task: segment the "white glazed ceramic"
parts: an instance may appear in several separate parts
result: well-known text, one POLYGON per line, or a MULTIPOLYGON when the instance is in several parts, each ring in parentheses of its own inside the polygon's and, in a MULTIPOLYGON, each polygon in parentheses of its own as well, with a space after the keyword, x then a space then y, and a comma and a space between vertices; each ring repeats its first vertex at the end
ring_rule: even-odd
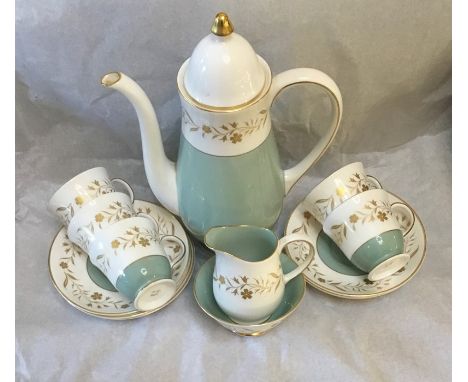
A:
POLYGON ((320 158, 336 135, 342 116, 342 98, 338 86, 328 75, 316 69, 300 68, 285 71, 273 77, 267 63, 253 51, 252 47, 240 36, 234 33, 226 14, 217 14, 211 33, 196 47, 192 56, 184 62, 178 73, 177 82, 182 108, 182 131, 177 166, 165 156, 156 114, 143 89, 130 78, 121 72, 113 72, 103 76, 101 82, 104 86, 121 92, 134 106, 140 123, 145 169, 151 189, 161 203, 172 212, 179 215, 186 226, 197 238, 202 239, 209 228, 222 225, 250 224, 268 227, 273 225, 280 214, 283 198, 300 177, 320 158), (272 103, 282 90, 291 85, 304 83, 318 86, 330 97, 333 113, 330 126, 309 154, 295 166, 285 170, 281 169, 277 146, 271 129, 270 110, 272 103), (241 208, 247 198, 252 198, 252 188, 257 186, 260 178, 270 203, 249 200, 259 207, 255 209, 241 208), (234 214, 232 205, 239 205, 234 214))
MULTIPOLYGON (((400 226, 398 222, 393 216, 392 209, 387 191, 380 189, 376 189, 360 193, 343 202, 328 215, 324 222, 323 227, 324 232, 334 241, 349 260, 355 265, 360 267, 356 261, 357 251, 362 249, 362 246, 371 240, 381 238, 381 235, 389 231, 400 230, 400 226)), ((410 259, 408 254, 404 253, 399 253, 395 254, 390 258, 386 258, 387 253, 383 252, 379 252, 374 255, 377 260, 381 259, 376 267, 371 270, 362 268, 369 271, 369 279, 373 281, 387 277, 402 268, 410 259)), ((403 238, 400 234, 401 245, 403 245, 403 238)), ((393 238, 387 240, 399 241, 393 238)))
POLYGON ((213 293, 218 306, 235 322, 241 324, 258 324, 266 321, 280 304, 283 297, 286 284, 302 272, 312 260, 314 254, 313 249, 303 263, 293 270, 284 275, 280 260, 281 251, 289 243, 297 241, 311 242, 305 235, 297 234, 290 235, 279 240, 273 232, 265 228, 252 226, 236 226, 234 227, 215 227, 209 230, 205 237, 205 244, 216 252, 216 262, 213 275, 213 293))
MULTIPOLYGON (((95 232, 94 239, 90 241, 88 253, 92 263, 102 271, 114 286, 125 268, 135 261, 148 256, 156 255, 166 257, 172 265, 178 262, 185 251, 184 244, 176 237, 172 235, 162 236, 158 234, 156 225, 148 217, 134 216, 119 221, 101 230, 95 232), (183 249, 172 256, 164 250, 165 242, 174 242, 183 249)), ((89 233, 89 237, 93 236, 89 233)))
POLYGON ((133 192, 130 186, 123 180, 118 178, 110 179, 106 169, 102 167, 96 167, 83 172, 74 177, 57 190, 51 198, 48 204, 48 208, 51 213, 56 214, 62 223, 67 226, 77 210, 81 209, 87 202, 101 195, 116 191, 112 184, 114 182, 122 184, 126 189, 133 203, 133 192))
MULTIPOLYGON (((260 324, 241 324, 233 322, 223 311, 217 304, 214 298, 212 284, 212 277, 215 265, 215 258, 211 257, 200 268, 195 278, 193 285, 193 291, 195 299, 200 307, 205 313, 219 324, 228 330, 240 336, 259 336, 264 334, 276 327, 283 322, 297 309, 301 302, 305 293, 306 285, 304 278, 302 274, 292 280, 286 285, 284 294, 280 304, 267 321, 260 324)), ((283 269, 287 272, 295 268, 296 264, 283 253, 280 258, 283 269)), ((214 329, 208 328, 211 332, 214 329)))
MULTIPOLYGON (((396 195, 389 193, 389 200, 393 208, 393 213, 398 222, 404 235, 405 245, 405 253, 410 254, 410 262, 400 270, 384 279, 374 282, 368 279, 368 274, 355 267, 345 256, 332 240, 323 232, 321 224, 314 219, 307 205, 303 201, 296 207, 290 216, 285 229, 285 235, 293 233, 302 233, 306 235, 313 241, 316 254, 313 260, 304 272, 307 283, 323 292, 337 297, 349 299, 368 299, 378 297, 396 291, 412 279, 421 267, 426 255, 426 237, 423 225, 418 215, 410 208, 406 202, 396 195), (404 205, 407 209, 396 207, 404 205)), ((301 263, 310 250, 309 245, 301 243, 293 243, 287 246, 286 251, 291 258, 297 263, 301 263)))
POLYGON ((231 33, 226 36, 211 33, 200 41, 193 51, 185 73, 183 81, 184 87, 194 100, 201 104, 217 107, 229 107, 244 104, 258 96, 265 86, 267 74, 270 70, 261 61, 250 44, 243 37, 236 33, 231 33))
POLYGON ((78 245, 85 251, 89 250, 88 245, 95 237, 95 233, 105 228, 110 225, 119 221, 136 215, 131 198, 126 194, 118 192, 112 192, 110 193, 101 195, 85 204, 80 210, 76 211, 69 223, 67 233, 69 238, 78 245))
MULTIPOLYGON (((71 305, 84 313, 101 318, 115 320, 126 320, 145 316, 158 311, 173 302, 184 289, 190 280, 194 263, 194 250, 190 239, 177 219, 165 209, 150 202, 135 200, 134 207, 137 212, 144 212, 152 216, 157 222, 157 233, 159 238, 170 235, 177 237, 182 241, 187 251, 173 269, 173 279, 176 283, 176 293, 169 301, 149 311, 138 311, 132 302, 119 293, 101 271, 92 264, 86 252, 69 240, 66 233, 66 228, 61 228, 53 240, 49 253, 49 273, 53 284, 61 296, 71 305)), ((165 246, 166 252, 171 252, 171 257, 174 257, 176 253, 183 250, 176 242, 165 246)))
MULTIPOLYGON (((372 262, 377 265, 366 269, 368 264, 358 264, 358 251, 369 252, 362 246, 372 240, 380 241, 380 247, 390 244, 399 248, 403 251, 403 235, 398 233, 398 237, 383 238, 383 234, 395 230, 399 233, 400 228, 398 221, 394 218, 388 194, 385 190, 377 189, 360 193, 345 201, 332 211, 325 220, 323 227, 324 232, 332 239, 351 262, 362 269, 369 272, 369 279, 375 281, 387 277, 402 268, 411 259, 407 253, 393 253, 392 257, 388 257, 390 249, 374 252, 372 262), (382 240, 388 240, 392 243, 382 243, 382 240)), ((370 262, 369 257, 365 261, 370 262)))
POLYGON ((361 162, 356 162, 347 165, 336 171, 318 184, 306 197, 303 203, 307 205, 309 210, 317 220, 322 224, 331 211, 338 207, 344 201, 361 192, 376 188, 381 188, 379 182, 374 178, 367 175, 361 162))

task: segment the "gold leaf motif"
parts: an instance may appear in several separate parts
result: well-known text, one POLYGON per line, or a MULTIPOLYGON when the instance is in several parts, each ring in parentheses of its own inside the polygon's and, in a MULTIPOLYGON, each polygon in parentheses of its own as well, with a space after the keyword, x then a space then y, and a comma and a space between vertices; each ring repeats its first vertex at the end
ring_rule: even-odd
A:
POLYGON ((242 142, 243 138, 248 135, 250 135, 264 127, 267 119, 267 110, 265 109, 259 112, 260 117, 247 121, 242 124, 237 122, 233 122, 216 127, 217 126, 209 126, 205 124, 198 126, 186 111, 184 111, 183 118, 183 122, 191 126, 189 131, 194 132, 201 131, 202 138, 209 136, 214 140, 218 140, 222 142, 228 142, 235 144, 242 142))
MULTIPOLYGON (((248 276, 244 275, 230 278, 223 275, 218 276, 214 273, 213 278, 214 282, 218 284, 218 288, 224 287, 225 290, 237 296, 238 295, 245 300, 250 299, 256 294, 270 293, 277 290, 281 282, 281 277, 279 273, 270 272, 267 276, 271 276, 271 278, 256 277, 252 277, 250 281, 248 276)), ((279 266, 279 272, 281 269, 279 266)))

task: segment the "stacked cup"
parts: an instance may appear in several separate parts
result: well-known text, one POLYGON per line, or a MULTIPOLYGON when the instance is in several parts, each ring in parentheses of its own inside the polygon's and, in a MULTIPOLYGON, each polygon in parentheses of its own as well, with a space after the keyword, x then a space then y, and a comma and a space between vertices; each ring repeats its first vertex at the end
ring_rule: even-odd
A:
POLYGON ((101 270, 118 291, 133 302, 136 309, 146 311, 162 306, 174 296, 176 289, 176 284, 172 277, 172 268, 183 257, 185 250, 179 251, 174 258, 167 255, 161 243, 176 242, 184 250, 184 244, 179 238, 170 235, 164 236, 159 235, 156 221, 149 215, 134 210, 133 204, 134 198, 132 189, 126 182, 118 178, 110 179, 105 168, 97 167, 86 171, 74 177, 59 189, 50 199, 48 207, 51 212, 56 214, 66 227, 69 239, 87 252, 92 263, 101 270), (128 193, 117 192, 114 187, 114 183, 119 183, 125 186, 128 193))
POLYGON ((409 207, 401 203, 389 204, 389 194, 382 189, 380 183, 374 178, 365 174, 362 163, 356 162, 343 167, 332 174, 319 184, 306 198, 304 203, 318 222, 322 224, 324 232, 335 242, 349 260, 358 268, 368 273, 368 280, 373 281, 380 280, 396 272, 406 265, 410 258, 408 254, 404 253, 404 236, 399 224, 394 215, 395 210, 411 219, 413 215, 409 207))

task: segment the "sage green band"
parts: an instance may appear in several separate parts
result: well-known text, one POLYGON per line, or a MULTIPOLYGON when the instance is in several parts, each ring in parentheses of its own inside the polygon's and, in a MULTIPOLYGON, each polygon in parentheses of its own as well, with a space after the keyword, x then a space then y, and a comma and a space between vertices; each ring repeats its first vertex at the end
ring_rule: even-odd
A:
POLYGON ((153 256, 148 256, 140 259, 132 263, 125 268, 122 275, 119 276, 116 283, 117 290, 129 299, 133 301, 139 290, 152 282, 163 279, 171 279, 171 268, 168 260, 164 256, 157 255, 153 256))
POLYGON ((352 263, 357 267, 365 272, 369 272, 378 265, 384 261, 396 255, 404 253, 404 239, 401 230, 395 229, 381 234, 369 240, 357 249, 351 258, 352 263))

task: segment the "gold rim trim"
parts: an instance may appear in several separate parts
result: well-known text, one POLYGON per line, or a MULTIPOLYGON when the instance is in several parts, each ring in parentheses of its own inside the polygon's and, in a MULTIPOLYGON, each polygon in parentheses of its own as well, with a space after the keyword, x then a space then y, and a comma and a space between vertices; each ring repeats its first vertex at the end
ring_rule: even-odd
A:
POLYGON ((264 99, 269 93, 272 82, 272 75, 271 70, 267 63, 263 59, 263 58, 257 55, 264 69, 265 77, 265 83, 261 91, 253 98, 241 104, 232 106, 220 107, 203 104, 192 97, 185 88, 184 83, 185 71, 190 58, 183 63, 179 71, 177 78, 177 83, 179 94, 187 103, 196 108, 205 111, 223 113, 237 112, 255 104, 264 99))
MULTIPOLYGON (((89 309, 84 308, 68 298, 57 284, 52 274, 51 265, 51 260, 52 248, 58 236, 65 227, 61 227, 56 234, 53 239, 49 249, 48 264, 48 272, 53 285, 58 292, 64 299, 69 304, 80 311, 91 316, 112 320, 128 320, 146 316, 156 312, 164 308, 175 300, 182 292, 186 287, 191 278, 193 272, 195 260, 195 251, 193 243, 189 235, 185 231, 182 225, 181 226, 185 233, 187 239, 189 250, 188 254, 189 258, 187 263, 185 275, 180 284, 180 289, 177 289, 175 295, 167 302, 163 305, 150 311, 138 311, 136 310, 119 313, 100 313, 88 310, 89 309)), ((138 199, 138 201, 149 203, 157 207, 164 208, 146 200, 138 199)))
POLYGON ((203 238, 203 243, 206 247, 214 252, 220 252, 232 258, 236 258, 237 257, 225 251, 220 250, 215 248, 211 246, 207 243, 207 236, 210 231, 221 230, 228 228, 255 229, 259 231, 265 232, 268 234, 272 234, 276 241, 275 248, 273 252, 266 258, 262 260, 255 261, 256 264, 261 264, 259 263, 265 262, 278 251, 279 243, 279 239, 277 233, 267 228, 259 226, 246 224, 239 224, 237 225, 228 225, 214 226, 209 229, 206 233, 203 238))
POLYGON ((295 277, 303 277, 304 287, 300 297, 296 305, 288 312, 283 316, 271 321, 267 321, 260 324, 256 324, 246 325, 238 324, 232 321, 226 321, 215 316, 202 306, 198 297, 195 290, 195 285, 201 270, 213 257, 209 257, 198 270, 194 278, 194 281, 192 287, 193 294, 198 306, 199 306, 202 311, 221 325, 226 329, 238 335, 245 336, 258 336, 267 332, 273 329, 292 314, 298 308, 302 301, 305 294, 306 289, 306 280, 303 273, 295 277), (237 328, 240 330, 243 328, 257 328, 261 329, 262 326, 267 325, 276 324, 275 326, 266 330, 259 330, 258 332, 248 333, 248 334, 237 332, 231 329, 226 328, 223 324, 227 325, 233 328, 237 328))
MULTIPOLYGON (((401 202, 407 205, 415 215, 415 222, 418 221, 421 226, 423 236, 424 250, 418 265, 412 273, 404 280, 402 282, 387 290, 370 294, 354 294, 334 292, 318 284, 303 273, 306 283, 310 285, 314 288, 322 292, 335 297, 353 300, 363 300, 370 299, 382 296, 395 291, 403 286, 413 278, 420 269, 426 257, 427 245, 427 237, 424 225, 415 210, 404 200, 392 192, 386 191, 391 195, 396 198, 401 202)), ((285 235, 293 214, 291 213, 284 230, 285 235)), ((294 261, 287 247, 286 246, 285 250, 290 259, 294 261)), ((304 200, 303 199, 293 211, 294 212, 300 204, 302 204, 304 200)), ((414 223, 412 229, 413 229, 415 224, 414 223)), ((316 253, 320 256, 318 252, 316 253)))

